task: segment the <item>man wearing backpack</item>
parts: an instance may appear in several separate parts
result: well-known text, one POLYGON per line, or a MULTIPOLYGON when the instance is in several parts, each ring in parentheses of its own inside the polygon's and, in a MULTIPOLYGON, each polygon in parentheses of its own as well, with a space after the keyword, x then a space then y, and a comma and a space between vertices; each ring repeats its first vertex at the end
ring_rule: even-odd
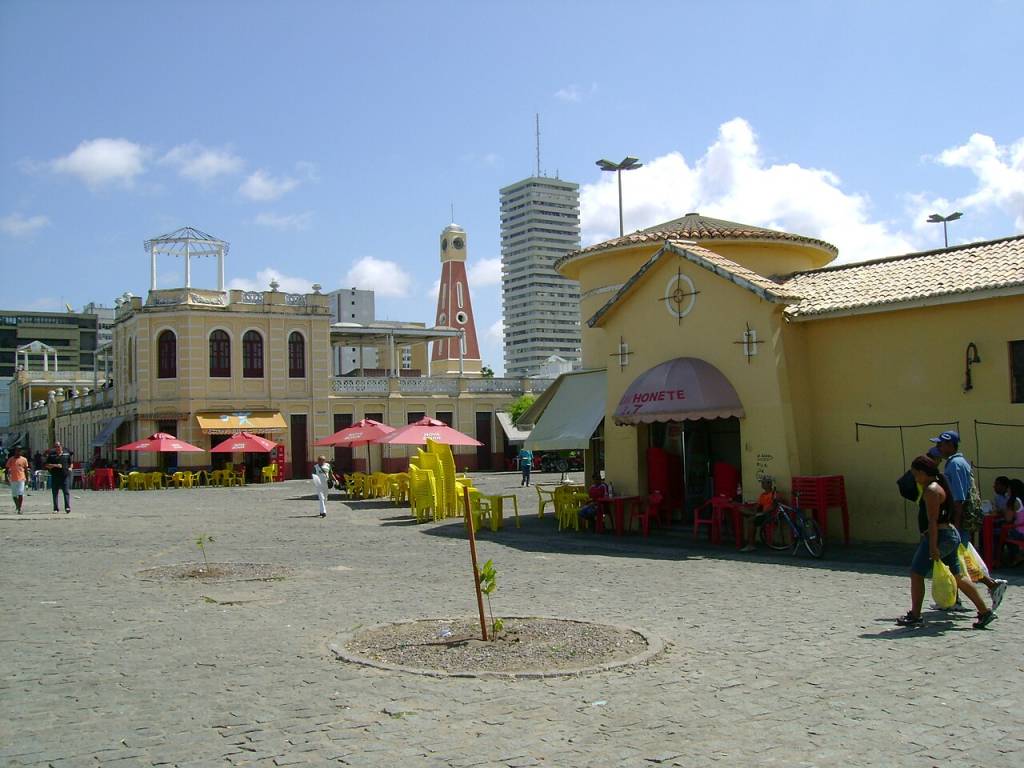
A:
MULTIPOLYGON (((936 446, 945 463, 943 471, 951 491, 954 511, 953 521, 960 534, 961 541, 964 546, 971 542, 971 535, 979 526, 983 514, 980 507, 980 499, 970 463, 959 449, 960 435, 955 431, 946 431, 931 440, 936 446)), ((1001 603, 1007 587, 1007 580, 994 580, 986 574, 981 580, 989 589, 994 609, 1001 603)))

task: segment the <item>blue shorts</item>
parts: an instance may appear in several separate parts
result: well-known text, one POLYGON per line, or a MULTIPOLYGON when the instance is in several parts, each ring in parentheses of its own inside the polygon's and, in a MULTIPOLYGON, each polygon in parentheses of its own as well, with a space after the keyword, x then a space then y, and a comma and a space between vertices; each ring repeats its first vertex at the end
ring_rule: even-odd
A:
MULTIPOLYGON (((960 571, 957 554, 960 543, 960 537, 957 531, 951 528, 938 529, 938 538, 937 543, 942 562, 946 564, 954 576, 959 575, 960 571)), ((927 578, 932 572, 932 561, 930 555, 929 538, 926 532, 922 536, 914 555, 911 566, 911 571, 927 578)))

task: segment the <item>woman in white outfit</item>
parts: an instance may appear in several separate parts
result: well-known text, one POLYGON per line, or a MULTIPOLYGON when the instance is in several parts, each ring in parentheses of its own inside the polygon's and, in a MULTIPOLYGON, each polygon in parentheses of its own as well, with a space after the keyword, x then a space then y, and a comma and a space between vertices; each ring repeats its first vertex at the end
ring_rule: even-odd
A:
POLYGON ((325 457, 321 455, 317 459, 317 461, 313 468, 312 480, 317 493, 320 506, 320 510, 319 517, 325 518, 327 513, 326 506, 327 495, 330 487, 338 481, 325 457))

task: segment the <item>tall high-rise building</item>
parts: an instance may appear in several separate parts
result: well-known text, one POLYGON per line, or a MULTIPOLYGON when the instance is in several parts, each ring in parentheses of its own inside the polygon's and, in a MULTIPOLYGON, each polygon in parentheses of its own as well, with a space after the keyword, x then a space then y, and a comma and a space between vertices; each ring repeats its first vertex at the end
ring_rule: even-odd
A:
POLYGON ((550 356, 562 357, 578 368, 581 359, 580 300, 578 283, 564 278, 554 270, 554 263, 567 252, 580 248, 579 199, 579 184, 552 178, 533 176, 500 189, 505 372, 510 377, 536 376, 550 356))

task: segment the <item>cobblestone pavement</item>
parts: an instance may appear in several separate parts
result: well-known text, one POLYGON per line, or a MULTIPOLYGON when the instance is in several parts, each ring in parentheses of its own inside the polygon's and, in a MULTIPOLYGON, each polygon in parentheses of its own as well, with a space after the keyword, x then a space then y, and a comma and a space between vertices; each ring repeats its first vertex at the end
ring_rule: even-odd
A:
POLYGON ((392 620, 474 614, 466 541, 457 522, 413 525, 403 511, 379 502, 331 502, 329 517, 321 522, 305 481, 258 487, 147 492, 75 492, 74 513, 51 515, 45 494, 27 498, 26 515, 0 514, 0 766, 142 765, 567 766, 845 765, 934 766, 951 759, 961 766, 1019 766, 1024 748, 1024 590, 1016 573, 998 619, 987 632, 970 630, 971 615, 930 613, 927 629, 899 630, 891 622, 909 607, 905 564, 858 563, 855 555, 819 562, 783 555, 740 556, 728 548, 696 548, 682 535, 627 536, 557 533, 551 515, 536 519, 536 495, 510 474, 479 475, 477 484, 487 490, 514 489, 522 498, 523 527, 481 534, 480 556, 494 559, 499 572, 496 613, 563 616, 644 627, 671 642, 666 653, 646 666, 583 677, 517 681, 428 678, 361 667, 333 659, 327 643, 353 627, 392 620), (139 570, 202 559, 193 542, 201 533, 212 535, 210 561, 271 563, 294 569, 281 581, 207 584, 142 580, 139 570))

